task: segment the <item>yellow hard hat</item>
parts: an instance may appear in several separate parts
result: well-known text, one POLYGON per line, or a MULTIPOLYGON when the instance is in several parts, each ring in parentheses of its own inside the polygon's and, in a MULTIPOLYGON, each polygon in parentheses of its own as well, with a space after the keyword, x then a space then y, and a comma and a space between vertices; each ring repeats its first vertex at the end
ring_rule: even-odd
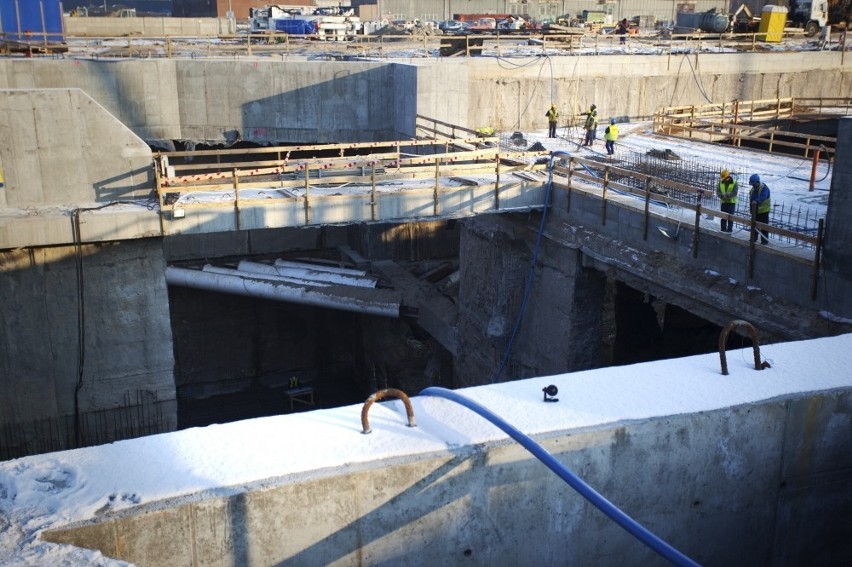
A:
POLYGON ((729 170, 725 169, 723 169, 720 174, 721 178, 727 178, 730 174, 729 170))

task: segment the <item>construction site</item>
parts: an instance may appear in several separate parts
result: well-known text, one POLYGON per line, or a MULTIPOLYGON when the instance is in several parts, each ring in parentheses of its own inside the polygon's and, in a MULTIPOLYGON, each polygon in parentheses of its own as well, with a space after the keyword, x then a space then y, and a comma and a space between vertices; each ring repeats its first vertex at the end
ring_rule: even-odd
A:
MULTIPOLYGON (((439 44, 381 47, 381 53, 314 46, 304 52, 287 42, 258 44, 146 38, 74 39, 62 53, 8 53, 0 61, 0 288, 5 299, 0 314, 0 459, 23 465, 0 469, 0 509, 14 517, 14 480, 37 455, 109 444, 117 450, 147 435, 214 431, 224 423, 263 417, 331 416, 380 392, 503 387, 549 377, 686 357, 810 339, 847 339, 852 327, 849 209, 852 71, 841 43, 771 49, 753 36, 740 50, 719 52, 717 40, 652 46, 632 52, 588 38, 558 46, 488 39, 478 57, 441 57, 439 44), (582 124, 590 105, 623 131, 614 156, 580 146, 582 124), (778 193, 769 223, 759 223, 747 206, 747 178, 758 171, 778 193), (740 180, 741 201, 734 213, 724 213, 715 192, 720 168, 730 168, 740 180), (560 111, 558 138, 543 136, 551 103, 560 111), (741 227, 733 236, 718 230, 723 217, 741 227), (784 181, 796 187, 796 198, 783 199, 784 181), (754 243, 757 231, 766 231, 770 246, 754 243)), ((774 431, 785 453, 779 477, 748 480, 783 486, 756 505, 768 543, 747 556, 756 563, 832 565, 850 561, 849 537, 849 437, 826 434, 850 420, 852 384, 838 383, 823 392, 777 391, 786 403, 739 398, 739 404, 671 419, 664 413, 627 425, 617 416, 575 432, 568 421, 541 425, 537 432, 567 461, 586 451, 611 453, 614 466, 639 469, 636 453, 615 455, 626 426, 643 452, 670 451, 689 477, 688 454, 712 466, 721 421, 733 419, 742 426, 727 438, 752 467, 776 470, 780 452, 760 451, 747 442, 755 428, 774 431), (558 448, 576 433, 584 447, 558 448), (676 442, 694 425, 695 444, 676 442), (817 562, 809 553, 815 540, 823 551, 817 562), (828 519, 806 526, 822 509, 828 519)), ((418 475, 427 479, 458 456, 474 468, 455 483, 460 495, 477 482, 476 458, 508 475, 494 510, 542 508, 539 501, 516 502, 510 494, 529 481, 536 491, 548 485, 517 447, 473 434, 470 441, 403 457, 378 452, 353 469, 333 460, 271 475, 154 502, 126 494, 99 511, 68 513, 73 525, 50 522, 49 541, 140 564, 164 565, 174 556, 157 549, 156 530, 209 504, 244 541, 229 541, 221 557, 201 559, 194 539, 187 564, 378 564, 412 540, 382 543, 379 555, 359 561, 359 546, 336 556, 334 536, 348 540, 354 522, 348 511, 304 538, 255 543, 239 527, 267 488, 286 502, 309 484, 314 498, 396 463, 387 498, 402 498, 418 475)), ((5 519, 0 525, 0 562, 25 565, 38 534, 5 519)), ((580 564, 613 560, 629 565, 659 561, 593 540, 570 556, 580 564)), ((755 517, 725 514, 742 504, 725 500, 702 529, 743 528, 755 517)), ((702 564, 724 565, 750 543, 726 550, 687 539, 702 564)), ((596 513, 545 508, 535 524, 571 521, 571 533, 596 513)), ((456 554, 455 536, 414 513, 404 517, 414 531, 425 527, 456 554)), ((491 565, 502 547, 473 527, 470 537, 488 547, 491 565)), ((538 535, 537 565, 556 561, 538 535)), ((600 474, 615 496, 630 490, 600 474)), ((739 497, 762 488, 748 483, 731 492, 739 497)), ((688 518, 690 502, 670 517, 688 518)), ((656 497, 646 492, 636 504, 641 508, 656 497)))

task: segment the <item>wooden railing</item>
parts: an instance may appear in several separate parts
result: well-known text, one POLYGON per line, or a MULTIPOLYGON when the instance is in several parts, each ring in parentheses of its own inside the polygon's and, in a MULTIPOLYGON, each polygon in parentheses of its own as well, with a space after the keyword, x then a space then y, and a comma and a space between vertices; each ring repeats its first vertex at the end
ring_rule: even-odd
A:
POLYGON ((791 150, 810 158, 817 149, 824 152, 824 158, 832 158, 837 138, 810 134, 803 134, 779 129, 778 124, 758 125, 750 123, 781 121, 802 116, 847 116, 852 114, 852 98, 779 98, 761 100, 672 107, 660 109, 654 115, 653 126, 656 133, 710 142, 724 142, 739 146, 745 141, 771 152, 778 149, 791 150))

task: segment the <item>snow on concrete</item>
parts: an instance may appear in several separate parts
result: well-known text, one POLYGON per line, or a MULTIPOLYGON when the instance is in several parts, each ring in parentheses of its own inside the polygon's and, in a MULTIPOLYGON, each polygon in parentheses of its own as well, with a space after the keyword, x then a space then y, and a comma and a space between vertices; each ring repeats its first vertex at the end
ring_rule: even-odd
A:
MULTIPOLYGON (((360 405, 254 419, 117 442, 106 445, 21 458, 0 463, 0 564, 22 566, 49 565, 124 565, 97 552, 40 542, 39 531, 90 518, 107 510, 123 509, 164 500, 228 494, 245 486, 269 484, 282 477, 319 471, 344 472, 349 466, 385 459, 405 459, 461 446, 508 442, 504 433, 469 410, 442 398, 413 396, 417 427, 409 428, 403 404, 398 399, 374 404, 370 412, 371 435, 361 434, 360 405)), ((497 413, 521 431, 533 435, 656 417, 706 411, 800 393, 852 388, 852 335, 761 346, 761 357, 772 365, 764 371, 754 371, 752 348, 727 352, 730 375, 722 376, 718 353, 467 388, 460 392, 497 413), (552 383, 559 388, 559 403, 543 403, 543 388, 552 383)))

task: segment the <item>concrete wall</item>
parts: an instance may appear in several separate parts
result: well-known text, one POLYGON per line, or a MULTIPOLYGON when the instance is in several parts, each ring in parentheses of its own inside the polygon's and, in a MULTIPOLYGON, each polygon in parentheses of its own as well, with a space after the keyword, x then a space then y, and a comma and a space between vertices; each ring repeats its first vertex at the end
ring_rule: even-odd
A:
POLYGON ((132 60, 112 61, 0 60, 0 89, 78 88, 83 90, 141 138, 149 142, 183 140, 232 143, 240 139, 261 143, 287 143, 395 140, 413 134, 417 87, 415 70, 406 66, 368 62, 285 62, 268 59, 246 60, 132 60))
POLYGON ((85 431, 83 443, 175 430, 176 414, 172 338, 164 273, 165 264, 159 240, 150 239, 108 244, 25 249, 0 252, 0 341, 0 436, 4 457, 68 448, 73 447, 75 402, 85 431), (144 405, 150 412, 120 421, 121 411, 133 412, 144 405))
POLYGON ((449 58, 396 62, 309 62, 260 57, 231 60, 0 60, 0 88, 81 88, 140 137, 149 142, 183 140, 231 143, 239 139, 263 143, 343 142, 399 139, 414 136, 415 113, 470 127, 493 126, 499 130, 544 129, 544 112, 553 99, 566 119, 595 101, 602 119, 615 115, 649 116, 662 106, 794 96, 841 97, 852 91, 852 57, 842 65, 839 52, 714 54, 569 56, 522 60, 526 65, 507 66, 495 58, 449 58))
POLYGON ((852 283, 852 251, 847 243, 852 241, 852 225, 848 222, 852 215, 852 118, 848 117, 839 120, 838 139, 846 142, 837 144, 827 216, 826 221, 826 243, 824 251, 824 263, 825 269, 835 273, 840 280, 845 283, 844 288, 835 288, 834 292, 847 295, 848 286, 852 283))
POLYGON ((62 19, 67 36, 84 37, 112 37, 128 35, 155 36, 214 36, 236 34, 236 21, 222 18, 135 17, 131 18, 108 17, 66 17, 62 19))
POLYGON ((700 231, 697 258, 692 255, 693 228, 682 226, 676 239, 667 238, 656 230, 656 226, 667 226, 671 235, 675 233, 674 223, 666 223, 652 217, 647 241, 643 237, 645 225, 640 201, 636 200, 631 207, 608 203, 606 224, 602 224, 600 199, 572 193, 570 210, 567 215, 566 191, 555 191, 553 212, 555 223, 547 227, 546 236, 583 252, 585 265, 615 274, 616 279, 687 310, 719 325, 724 325, 736 318, 750 321, 764 337, 798 339, 810 336, 826 336, 847 332, 852 318, 852 300, 847 296, 830 292, 839 283, 835 275, 825 272, 819 274, 816 300, 811 299, 813 268, 797 258, 785 256, 763 248, 755 249, 754 276, 749 278, 748 242, 723 237, 712 231, 700 231))
MULTIPOLYGON (((468 106, 465 124, 475 127, 486 125, 508 131, 546 128, 545 112, 552 102, 556 104, 563 118, 586 110, 591 103, 596 103, 601 120, 614 116, 648 117, 661 107, 738 100, 758 100, 779 97, 846 97, 852 90, 852 58, 847 58, 842 66, 839 52, 750 53, 650 55, 642 54, 540 58, 540 62, 520 67, 507 65, 495 58, 475 58, 471 61, 456 58, 437 60, 433 64, 440 67, 444 77, 465 77, 461 67, 467 67, 468 106)), ((451 106, 443 114, 438 107, 436 117, 452 122, 455 117, 451 106)))
POLYGON ((10 208, 101 203, 151 196, 153 186, 152 155, 149 147, 135 134, 109 113, 86 93, 78 89, 64 89, 40 90, 0 90, 0 154, 4 165, 5 189, 0 196, 0 204, 10 208))
POLYGON ((514 333, 515 339, 510 355, 506 359, 500 380, 546 375, 592 368, 600 365, 602 356, 602 320, 605 280, 603 273, 583 268, 580 254, 574 249, 545 240, 537 256, 536 271, 521 325, 515 330, 516 320, 522 306, 534 250, 535 233, 521 222, 513 222, 495 214, 464 221, 459 255, 460 276, 458 328, 459 346, 454 373, 460 386, 489 383, 502 363, 508 343, 514 333))
MULTIPOLYGON (((667 565, 665 561, 631 537, 515 443, 507 442, 492 446, 465 446, 444 454, 402 457, 398 463, 380 462, 342 474, 316 473, 264 482, 263 486, 236 488, 231 496, 163 502, 43 534, 45 540, 99 549, 104 555, 149 566, 202 565, 437 565, 667 565)), ((848 450, 848 432, 852 419, 852 394, 848 390, 811 396, 792 397, 696 414, 670 416, 585 430, 552 431, 537 438, 556 458, 642 524, 702 565, 841 565, 852 560, 852 526, 847 519, 852 491, 852 454, 848 450)))

